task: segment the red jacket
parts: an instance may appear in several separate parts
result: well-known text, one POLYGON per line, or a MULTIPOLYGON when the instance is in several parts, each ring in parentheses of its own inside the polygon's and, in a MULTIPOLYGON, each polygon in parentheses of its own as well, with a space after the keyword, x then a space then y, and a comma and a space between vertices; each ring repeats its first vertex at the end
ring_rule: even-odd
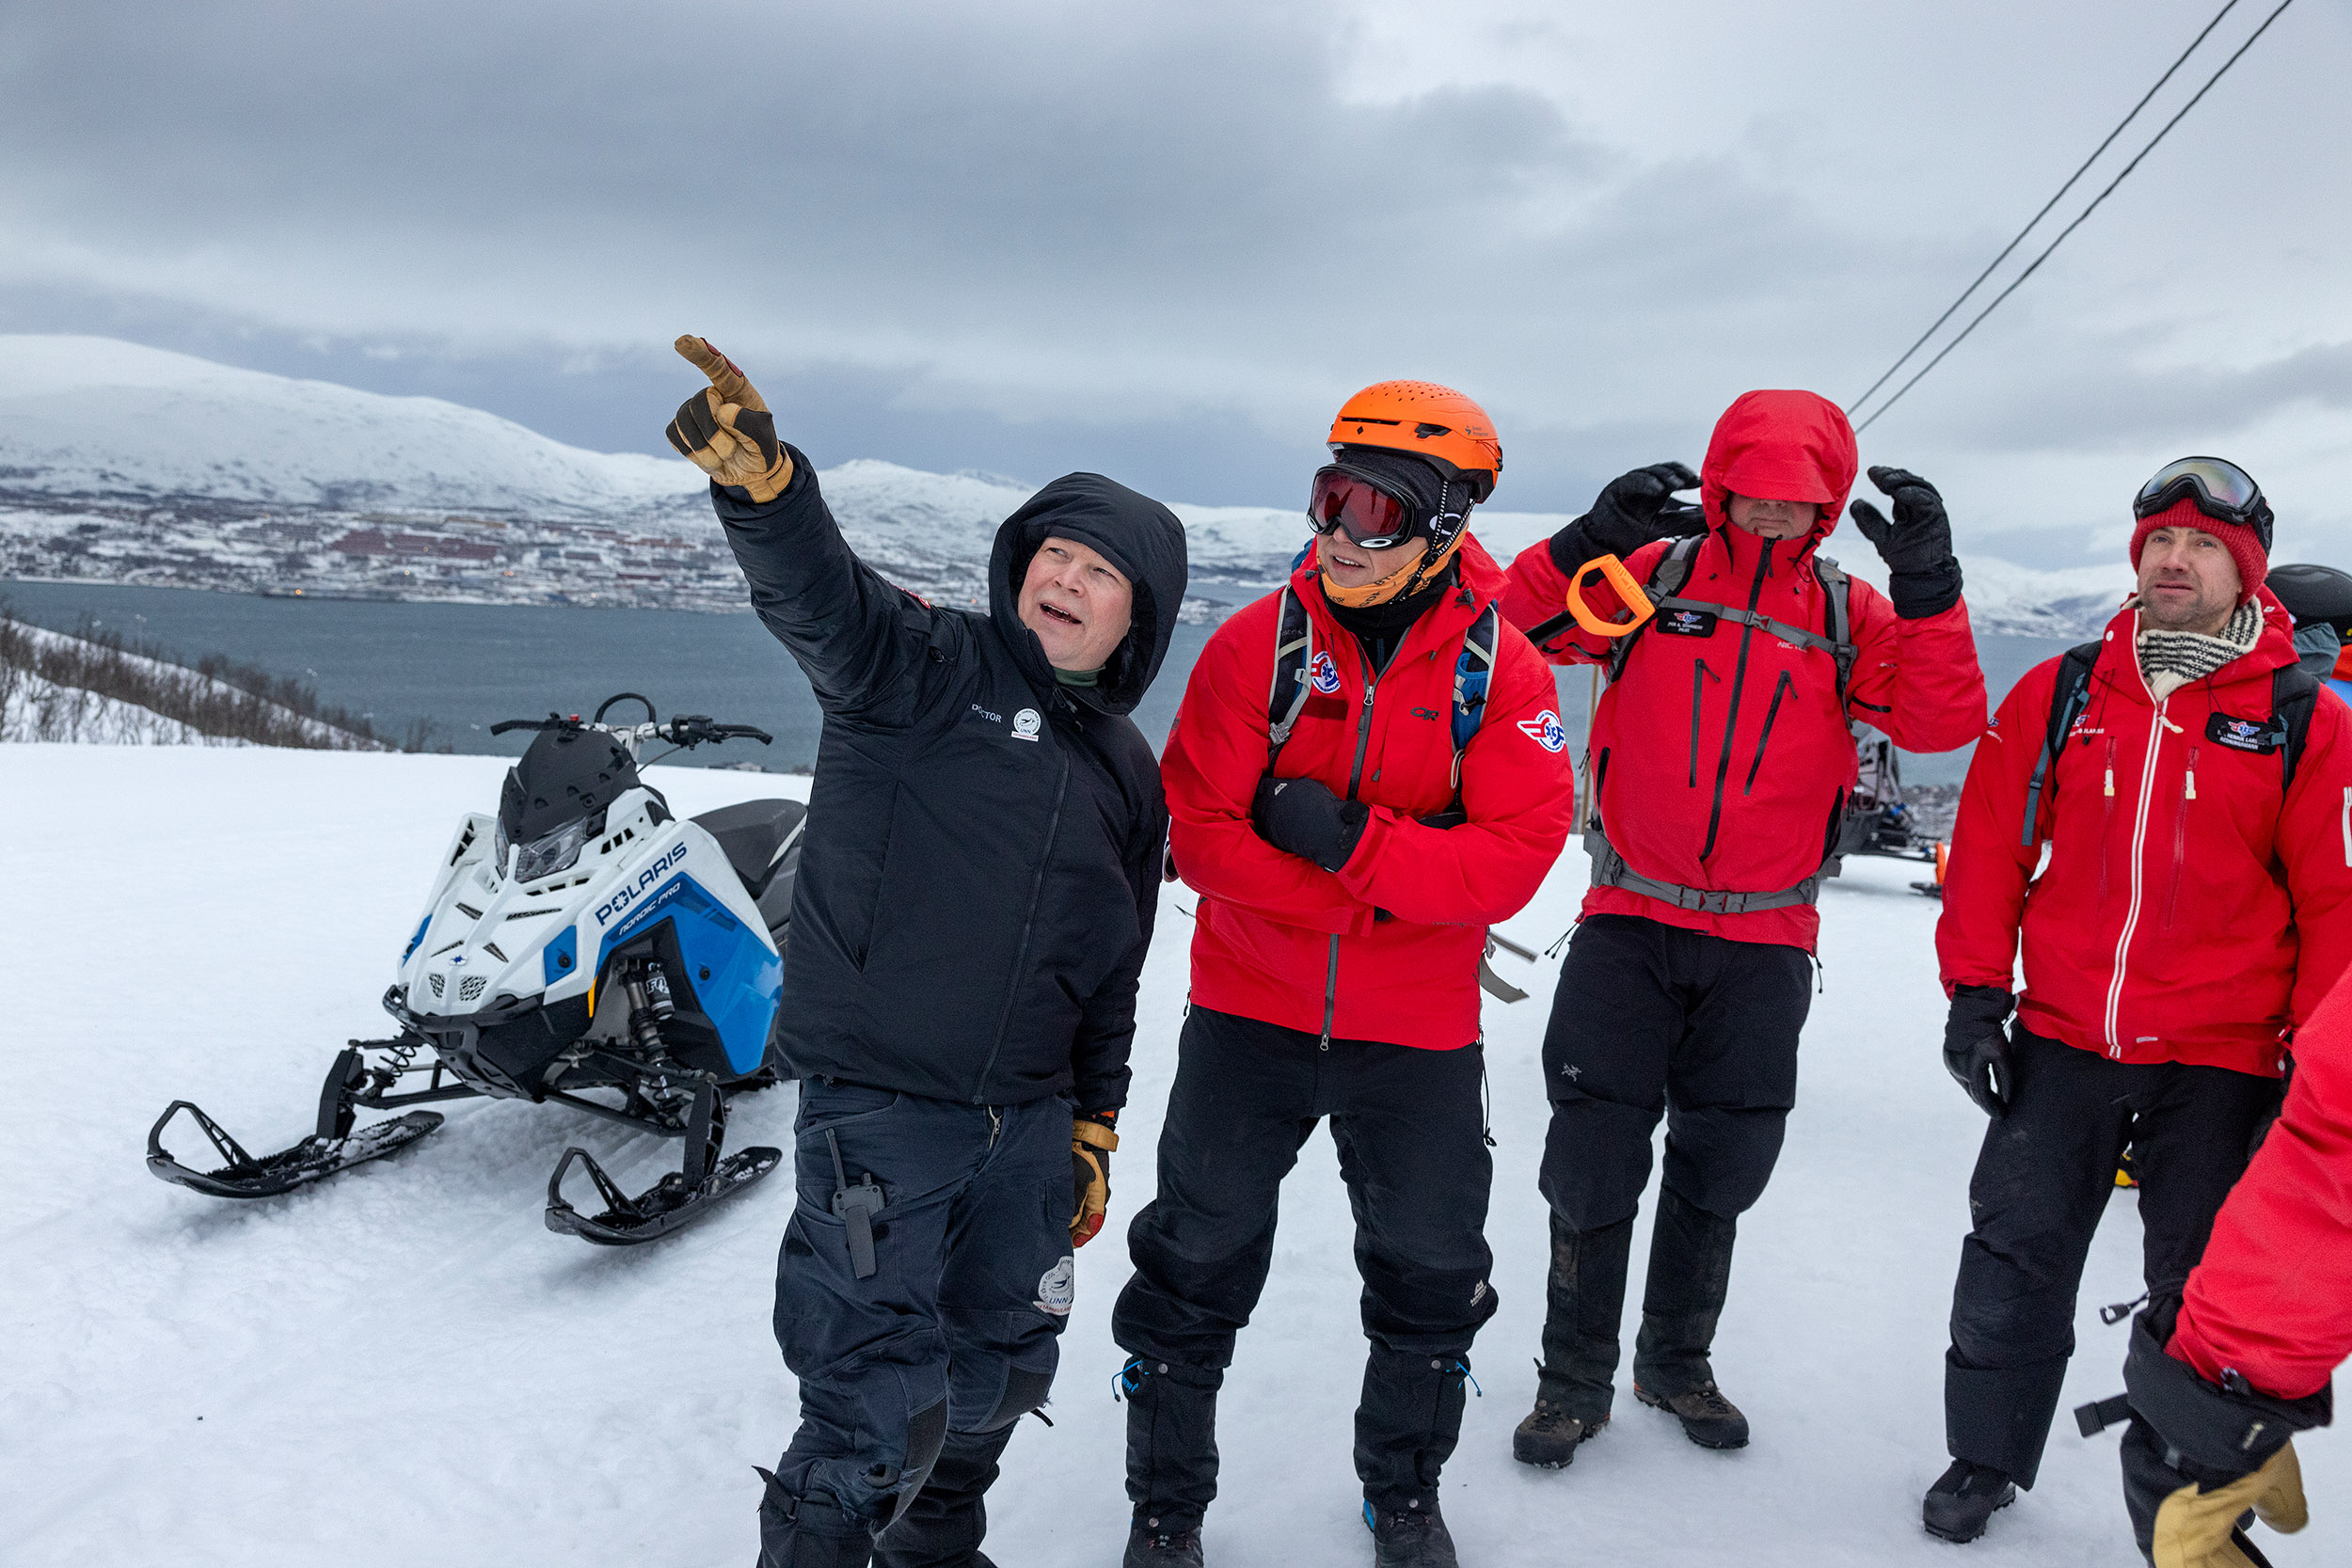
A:
POLYGON ((2338 983, 2296 1035, 2296 1071, 2283 1114, 2221 1209, 2199 1265, 2190 1277, 2169 1352, 2211 1381, 2237 1370, 2258 1389, 2291 1400, 2315 1393, 2352 1351, 2352 986, 2338 983))
MULTIPOLYGON (((1639 634, 1620 677, 1601 695, 1587 755, 1610 841, 1634 872, 1658 880, 1710 890, 1764 892, 1791 887, 1819 870, 1858 772, 1848 717, 1871 723, 1913 752, 1947 751, 1968 743, 1981 726, 1986 700, 1964 602, 1932 617, 1902 621, 1880 593, 1855 578, 1849 596, 1850 636, 1859 650, 1841 710, 1833 657, 1738 624, 1712 622, 1692 636, 1654 624, 1639 634)), ((1809 393, 1769 392, 1747 395, 1719 422, 1700 475, 1708 530, 1679 596, 1743 608, 1820 635, 1827 628, 1827 603, 1811 559, 1836 524, 1855 470, 1854 446, 1836 410, 1809 393), (1752 459, 1759 447, 1809 468, 1836 498, 1804 539, 1769 542, 1728 525, 1723 475, 1736 457, 1752 459)), ((1621 888, 1592 888, 1581 912, 1630 914, 1733 940, 1814 948, 1820 918, 1811 905, 1728 915, 1684 910, 1621 888)), ((1502 608, 1515 624, 1530 627, 1561 611, 1568 581, 1541 542, 1514 559, 1502 608)), ((1543 650, 1558 663, 1596 663, 1608 656, 1608 641, 1573 628, 1543 650)), ((1626 564, 1642 582, 1670 546, 1662 541, 1639 548, 1626 564)), ((1585 603, 1605 618, 1617 616, 1622 603, 1605 582, 1584 592, 1585 603)))
POLYGON ((2036 1033, 2125 1062, 2178 1061, 2275 1076, 2292 1027, 2310 1016, 2352 956, 2352 710, 2316 702, 2292 788, 2281 791, 2280 757, 2235 749, 2218 739, 2228 717, 2265 721, 2272 713, 2272 671, 2296 661, 2283 610, 2265 589, 2265 626, 2254 650, 2154 705, 2133 652, 2137 614, 2127 607, 2111 620, 2090 678, 2089 701, 2054 765, 2029 843, 2022 842, 2028 781, 2045 736, 2060 660, 2041 663, 2016 685, 1987 729, 1967 775, 1947 869, 1937 942, 1944 982, 2010 989, 2023 938, 2022 1022, 2036 1033))
POLYGON ((1417 620, 1377 680, 1370 680, 1360 646, 1331 616, 1311 558, 1291 578, 1313 623, 1317 680, 1275 770, 1372 803, 1369 825, 1347 864, 1337 875, 1262 841, 1250 824, 1251 799, 1264 773, 1279 594, 1264 597, 1225 621, 1198 659, 1162 759, 1176 865, 1200 897, 1193 945, 1191 1000, 1203 1006, 1304 1031, 1331 1034, 1425 1048, 1458 1049, 1479 1037, 1478 967, 1487 926, 1522 909, 1558 856, 1573 814, 1571 772, 1551 674, 1523 637, 1502 626, 1483 723, 1462 757, 1461 795, 1469 824, 1444 832, 1415 820, 1446 809, 1454 795, 1451 693, 1465 630, 1502 587, 1501 572, 1473 538, 1458 550, 1462 586, 1417 620))

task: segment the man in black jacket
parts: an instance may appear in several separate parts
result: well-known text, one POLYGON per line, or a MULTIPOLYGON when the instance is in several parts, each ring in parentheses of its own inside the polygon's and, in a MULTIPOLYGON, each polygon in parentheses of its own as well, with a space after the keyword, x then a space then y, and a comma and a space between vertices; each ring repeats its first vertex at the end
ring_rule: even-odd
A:
POLYGON ((1073 1249, 1100 1229, 1133 1029, 1137 977, 1152 933, 1167 815, 1153 752, 1127 716, 1163 661, 1187 577, 1182 524, 1163 506, 1097 475, 1072 474, 1047 486, 1005 522, 994 540, 989 612, 935 609, 882 580, 848 550, 803 456, 776 439, 772 417, 739 370, 698 337, 675 345, 713 384, 681 406, 668 437, 713 479, 713 499, 762 619, 806 673, 825 717, 785 963, 778 1039, 802 1093, 795 1135, 799 1198, 780 1256, 774 1326, 801 1392, 802 1422, 761 1502, 762 1568, 982 1568, 983 1496, 1017 1419, 1045 1401, 1073 1297, 1073 1249))

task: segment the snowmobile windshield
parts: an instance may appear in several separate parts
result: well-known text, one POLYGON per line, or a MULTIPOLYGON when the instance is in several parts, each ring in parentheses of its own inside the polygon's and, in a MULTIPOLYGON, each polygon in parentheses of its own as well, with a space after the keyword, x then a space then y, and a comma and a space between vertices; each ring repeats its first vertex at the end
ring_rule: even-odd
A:
POLYGON ((566 870, 576 863, 586 841, 603 832, 606 813, 600 809, 590 816, 580 817, 519 847, 514 862, 513 879, 526 882, 566 870))
POLYGON ((593 730, 543 731, 505 778, 499 814, 501 863, 507 845, 516 847, 512 876, 523 881, 556 874, 575 863, 583 846, 603 830, 607 808, 626 791, 642 786, 635 765, 626 749, 610 736, 593 730))

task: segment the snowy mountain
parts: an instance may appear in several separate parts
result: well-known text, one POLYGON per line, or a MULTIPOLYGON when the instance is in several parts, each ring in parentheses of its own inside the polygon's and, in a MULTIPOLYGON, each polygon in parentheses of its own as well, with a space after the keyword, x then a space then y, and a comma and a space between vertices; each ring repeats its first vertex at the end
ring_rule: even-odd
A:
POLYGON ((0 484, 22 494, 115 499, 192 497, 339 509, 528 511, 565 515, 603 515, 669 509, 701 498, 703 476, 680 458, 592 452, 558 443, 497 416, 433 398, 384 396, 330 384, 246 371, 106 338, 0 334, 0 484))
MULTIPOLYGON (((593 452, 557 443, 509 420, 433 398, 393 397, 232 368, 111 339, 0 334, 0 569, 10 575, 418 598, 673 604, 718 610, 742 607, 740 581, 716 534, 701 473, 678 458, 593 452), (499 536, 450 534, 464 527, 503 529, 499 536), (574 536, 591 527, 612 531, 593 541, 574 536)), ((827 498, 854 547, 889 578, 943 603, 979 602, 995 529, 1034 486, 992 475, 931 473, 877 460, 852 460, 820 471, 827 498)), ((1172 504, 1187 528, 1193 575, 1186 618, 1213 621, 1278 584, 1307 537, 1302 504, 1258 508, 1172 504)), ((1979 630, 2071 637, 2093 631, 2127 585, 2119 570, 2034 571, 1992 558, 1964 556, 1971 609, 1979 630)), ((1501 561, 1566 522, 1560 514, 1482 512, 1472 530, 1501 561)), ((1842 532, 1832 547, 1857 576, 1883 583, 1867 544, 1842 532)))

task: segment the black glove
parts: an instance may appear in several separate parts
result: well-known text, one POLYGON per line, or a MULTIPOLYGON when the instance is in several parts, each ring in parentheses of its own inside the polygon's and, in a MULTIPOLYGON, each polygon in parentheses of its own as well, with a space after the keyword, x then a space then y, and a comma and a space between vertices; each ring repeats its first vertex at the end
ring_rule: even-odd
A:
POLYGON ((1948 1012, 1943 1053, 1947 1069, 1985 1114, 1997 1118, 2005 1112, 2010 1089, 2011 1071, 2009 1043, 2002 1028, 2015 1006, 2011 992, 1998 988, 1963 985, 1955 986, 1948 1012))
POLYGON ((2251 1552, 2238 1523, 2249 1508, 2265 1524, 2285 1533, 2302 1528, 2307 1512, 2291 1436, 2331 1419, 2331 1391, 2325 1388, 2304 1400, 2287 1401, 2262 1394, 2233 1374, 2230 1387, 2210 1383, 2164 1349, 2179 1307, 2176 1297, 2143 1311, 2135 1321, 2124 1372, 2133 1420, 2123 1441, 2122 1458, 2127 1506, 2141 1550, 2160 1564, 2265 1560, 2251 1552), (2236 1544, 2243 1555, 2233 1560, 2224 1543, 2236 1544))
POLYGON ((1111 1155, 1119 1141, 1115 1131, 1116 1110, 1073 1117, 1073 1212, 1070 1227, 1073 1247, 1081 1247, 1102 1229, 1110 1192, 1107 1174, 1111 1155))
POLYGON ((1555 564, 1565 574, 1575 575, 1591 560, 1609 553, 1625 559, 1644 545, 1659 539, 1680 537, 1705 531, 1704 513, 1698 505, 1674 501, 1672 492, 1695 487, 1700 480, 1686 465, 1667 461, 1628 472, 1606 484, 1590 510, 1553 536, 1549 548, 1555 564))
POLYGON ((1850 515, 1887 565, 1890 575, 1889 596, 1899 618, 1921 619, 1944 612, 1961 598, 1963 574, 1952 551, 1948 519, 1937 490, 1928 482, 1905 470, 1881 466, 1867 469, 1872 483, 1893 499, 1895 515, 1892 524, 1871 502, 1856 499, 1850 506, 1850 515))
POLYGON ((1369 820, 1369 808, 1363 802, 1340 799, 1319 782, 1311 778, 1279 778, 1270 775, 1263 778, 1252 801, 1251 821, 1260 837, 1280 850, 1306 858, 1327 871, 1338 873, 1351 858, 1369 820))

